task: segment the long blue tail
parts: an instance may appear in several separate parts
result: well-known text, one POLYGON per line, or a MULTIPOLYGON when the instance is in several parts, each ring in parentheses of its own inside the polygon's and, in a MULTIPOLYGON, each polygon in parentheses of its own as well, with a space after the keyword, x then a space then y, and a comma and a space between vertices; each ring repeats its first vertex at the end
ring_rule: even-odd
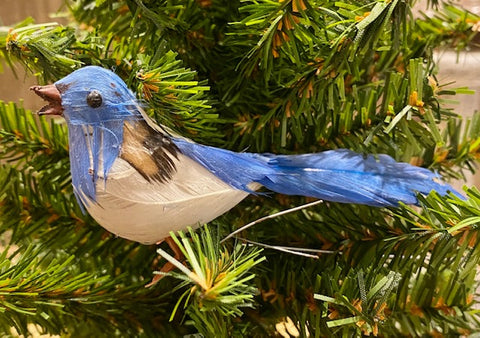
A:
POLYGON ((400 201, 406 204, 417 204, 416 192, 427 194, 435 189, 439 194, 444 195, 450 191, 460 196, 451 186, 437 181, 438 176, 427 169, 397 162, 388 155, 366 156, 344 149, 327 151, 319 153, 299 155, 282 155, 243 153, 237 153, 222 149, 201 145, 182 139, 174 139, 175 143, 184 154, 194 159, 233 187, 249 192, 253 192, 249 187, 249 183, 256 182, 271 190, 282 194, 307 196, 336 202, 364 204, 374 206, 397 206, 400 201))

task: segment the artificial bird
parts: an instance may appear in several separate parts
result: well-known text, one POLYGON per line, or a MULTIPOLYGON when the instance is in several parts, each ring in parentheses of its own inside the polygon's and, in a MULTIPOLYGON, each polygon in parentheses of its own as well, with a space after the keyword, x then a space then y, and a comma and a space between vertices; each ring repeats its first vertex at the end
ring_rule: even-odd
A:
POLYGON ((440 182, 436 174, 427 169, 396 161, 388 155, 365 156, 346 149, 329 150, 324 152, 298 155, 282 155, 236 152, 199 144, 172 133, 146 116, 134 94, 120 77, 109 70, 94 65, 78 69, 52 85, 31 87, 31 89, 49 103, 38 112, 42 115, 63 115, 67 123, 69 132, 69 150, 73 188, 78 201, 100 225, 118 236, 146 244, 156 243, 169 236, 169 232, 202 225, 225 213, 247 196, 262 187, 281 194, 307 196, 335 202, 364 204, 374 206, 396 206, 401 202, 407 204, 417 204, 417 193, 427 194, 434 190, 443 195, 454 191, 450 185, 440 182))

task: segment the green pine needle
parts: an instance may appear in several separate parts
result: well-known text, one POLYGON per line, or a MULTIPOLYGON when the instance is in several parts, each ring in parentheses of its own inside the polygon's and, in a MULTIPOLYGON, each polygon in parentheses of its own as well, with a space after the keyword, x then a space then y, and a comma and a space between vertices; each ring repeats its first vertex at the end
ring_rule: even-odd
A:
POLYGON ((182 231, 178 232, 178 237, 172 231, 171 236, 185 257, 187 267, 161 249, 157 249, 159 254, 179 269, 182 273, 171 272, 167 274, 186 281, 180 286, 188 288, 179 299, 171 315, 171 321, 181 303, 185 302, 184 308, 189 307, 198 307, 207 317, 210 310, 225 316, 238 316, 242 314, 241 307, 253 307, 253 298, 257 292, 256 288, 248 283, 256 276, 248 272, 255 266, 264 261, 265 257, 259 257, 262 250, 257 248, 238 244, 233 248, 233 252, 229 252, 225 247, 220 245, 217 238, 213 237, 208 227, 206 225, 199 235, 189 228, 190 239, 182 231))

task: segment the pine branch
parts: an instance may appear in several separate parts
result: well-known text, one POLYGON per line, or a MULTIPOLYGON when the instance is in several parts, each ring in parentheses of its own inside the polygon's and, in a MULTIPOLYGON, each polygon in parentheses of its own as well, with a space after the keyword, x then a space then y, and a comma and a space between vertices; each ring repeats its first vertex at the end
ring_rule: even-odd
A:
POLYGON ((238 243, 231 252, 219 246, 219 238, 214 238, 206 225, 199 236, 189 228, 190 239, 182 232, 178 233, 179 238, 172 232, 171 236, 185 257, 189 267, 185 267, 179 262, 161 249, 157 250, 160 255, 179 268, 183 273, 171 273, 167 274, 185 281, 178 288, 186 289, 178 301, 171 315, 172 320, 177 310, 183 304, 187 314, 194 319, 195 325, 202 334, 207 335, 212 332, 216 332, 220 336, 227 337, 232 329, 231 317, 237 317, 243 314, 242 308, 254 306, 253 299, 257 289, 248 283, 256 276, 252 274, 246 275, 250 269, 262 262, 264 258, 258 258, 261 251, 255 248, 248 248, 238 243))
MULTIPOLYGON (((328 250, 317 260, 264 250, 262 263, 257 251, 236 244, 227 250, 214 244, 232 230, 258 218, 305 202, 304 198, 280 196, 254 196, 213 222, 219 229, 218 239, 202 228, 188 240, 183 234, 176 238, 188 256, 187 275, 176 271, 146 291, 144 287, 155 269, 155 247, 141 246, 109 235, 79 210, 70 188, 66 129, 60 122, 34 119, 30 112, 10 103, 0 105, 0 157, 8 163, 0 169, 0 230, 7 244, 18 245, 17 264, 5 263, 8 286, 25 294, 5 293, 3 300, 19 308, 0 320, 6 329, 13 325, 26 334, 27 322, 40 323, 49 333, 81 334, 85 317, 93 335, 199 333, 206 335, 272 335, 288 328, 301 335, 452 335, 467 334, 479 328, 478 314, 473 308, 476 288, 475 273, 479 262, 478 229, 480 195, 476 189, 468 189, 469 200, 433 195, 421 200, 422 208, 383 209, 331 203, 265 221, 241 235, 260 243, 328 250), (81 300, 72 293, 86 295, 81 300), (69 266, 57 263, 67 259, 69 266)), ((199 141, 239 150, 301 153, 343 147, 370 153, 388 153, 396 158, 434 169, 447 176, 458 176, 458 168, 473 170, 478 156, 480 128, 478 114, 463 122, 445 103, 445 97, 469 92, 465 89, 447 90, 436 82, 432 48, 451 44, 460 50, 475 41, 478 17, 448 4, 432 18, 412 19, 410 1, 368 1, 328 2, 312 0, 270 1, 191 0, 187 1, 83 0, 71 3, 72 23, 67 27, 52 24, 36 25, 28 20, 14 27, 0 29, 0 50, 9 67, 18 62, 50 83, 79 67, 92 64, 110 68, 120 75, 158 121, 199 141)))
MULTIPOLYGON (((31 167, 38 171, 42 170, 47 171, 59 166, 65 166, 68 161, 68 141, 66 127, 64 124, 56 123, 54 119, 49 121, 44 118, 37 119, 31 112, 13 103, 5 103, 0 100, 0 124, 2 128, 0 135, 1 148, 0 159, 12 163, 17 169, 24 169, 31 167)), ((65 180, 68 174, 64 174, 61 180, 65 180)))
POLYGON ((38 71, 42 76, 44 81, 49 81, 56 78, 60 75, 65 75, 69 73, 81 63, 71 57, 73 52, 70 48, 75 41, 73 29, 65 27, 61 27, 55 23, 34 25, 32 19, 28 19, 12 27, 1 27, 0 32, 0 51, 2 56, 11 67, 14 61, 20 61, 26 69, 32 72, 38 71))
POLYGON ((79 272, 77 258, 60 253, 56 258, 46 256, 41 252, 45 249, 41 246, 30 246, 22 253, 8 254, 5 249, 0 256, 0 292, 2 296, 0 302, 0 325, 5 333, 12 327, 22 334, 29 335, 28 323, 36 323, 41 326, 43 332, 51 334, 66 334, 91 333, 97 336, 111 336, 120 332, 126 335, 136 335, 140 332, 150 335, 168 331, 162 322, 166 322, 164 304, 170 294, 164 290, 144 288, 141 283, 132 283, 125 274, 113 277, 100 271, 79 272))
MULTIPOLYGON (((477 230, 479 194, 476 189, 468 190, 469 199, 443 198, 433 194, 423 201, 424 207, 420 209, 405 207, 401 209, 382 210, 358 206, 346 207, 332 203, 297 215, 291 215, 270 224, 263 224, 259 230, 254 227, 249 230, 248 238, 270 238, 268 243, 280 245, 293 242, 297 246, 331 250, 332 254, 323 254, 319 260, 308 260, 266 251, 267 262, 265 268, 273 270, 268 275, 262 274, 258 283, 262 297, 259 301, 262 308, 270 308, 264 314, 272 312, 290 316, 298 329, 322 334, 373 334, 396 335, 401 334, 414 335, 420 332, 437 332, 444 335, 474 332, 480 320, 475 310, 476 284, 474 280, 480 256, 477 246, 478 238, 477 230), (320 303, 313 300, 314 293, 318 295, 320 303), (318 273, 317 280, 311 278, 318 273), (306 306, 310 310, 303 312, 306 306)), ((265 326, 274 330, 275 323, 257 313, 253 316, 265 326)))
POLYGON ((474 38, 478 35, 480 16, 465 9, 456 6, 450 3, 443 3, 442 11, 438 11, 432 16, 422 13, 423 17, 422 20, 418 20, 417 23, 419 29, 417 39, 424 40, 427 35, 431 43, 437 46, 445 46, 452 47, 458 52, 464 50, 470 46, 475 45, 474 38))

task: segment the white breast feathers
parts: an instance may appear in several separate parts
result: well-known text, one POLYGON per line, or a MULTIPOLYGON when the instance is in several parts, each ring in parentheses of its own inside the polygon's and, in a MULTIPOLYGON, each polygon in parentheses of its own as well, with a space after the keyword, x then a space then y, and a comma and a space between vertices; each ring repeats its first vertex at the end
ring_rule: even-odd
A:
POLYGON ((248 193, 231 187, 202 166, 179 152, 174 160, 175 171, 170 179, 165 182, 148 181, 124 159, 117 158, 112 167, 105 182, 102 176, 98 178, 96 201, 88 204, 87 210, 97 222, 109 231, 121 237, 146 244, 155 243, 169 236, 169 231, 176 231, 184 229, 188 226, 197 227, 212 220, 230 209, 246 197, 248 193))

